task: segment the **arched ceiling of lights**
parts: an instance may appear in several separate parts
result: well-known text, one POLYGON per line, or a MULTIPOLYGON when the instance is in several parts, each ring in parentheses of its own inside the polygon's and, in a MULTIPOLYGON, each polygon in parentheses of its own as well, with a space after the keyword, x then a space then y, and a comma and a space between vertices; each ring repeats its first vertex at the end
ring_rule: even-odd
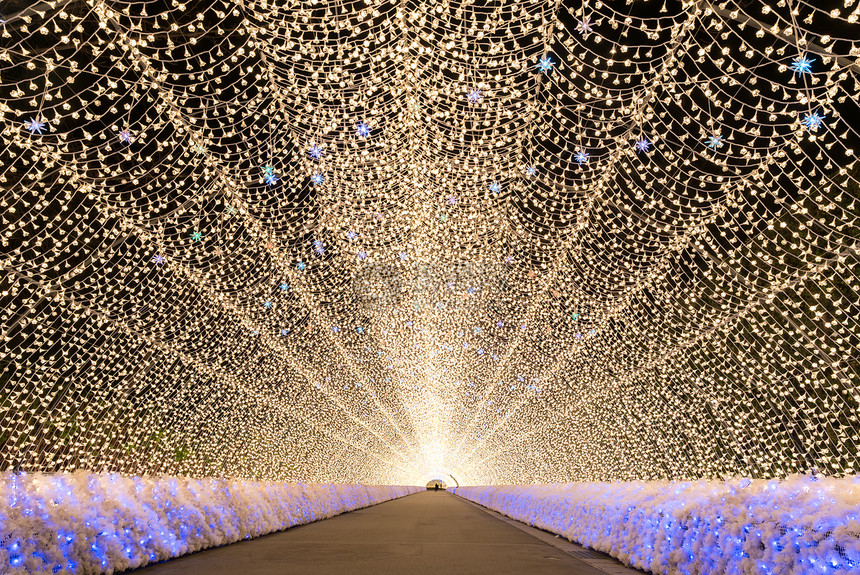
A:
POLYGON ((293 480, 403 483, 428 475, 453 476, 462 484, 806 473, 848 473, 858 464, 858 137, 858 2, 722 2, 657 0, 558 2, 285 2, 281 1, 4 1, 0 66, 2 221, 2 359, 0 466, 13 469, 89 469, 293 480))

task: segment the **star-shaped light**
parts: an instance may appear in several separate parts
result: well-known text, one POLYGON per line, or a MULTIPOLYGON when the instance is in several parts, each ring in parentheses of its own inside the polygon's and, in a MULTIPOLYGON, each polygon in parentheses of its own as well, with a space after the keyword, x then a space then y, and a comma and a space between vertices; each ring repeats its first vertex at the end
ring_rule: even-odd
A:
POLYGON ((280 334, 283 336, 287 336, 288 335, 290 330, 286 328, 280 330, 280 334))
POLYGON ((259 330, 255 329, 251 331, 252 336, 256 336, 255 337, 259 335, 259 330))
POLYGON ((527 166, 525 170, 525 173, 529 176, 534 176, 537 172, 537 168, 534 166, 527 166))
POLYGON ((549 55, 545 55, 539 59, 537 66, 540 72, 547 74, 552 71, 553 67, 555 63, 549 55))
POLYGON ((362 326, 358 326, 356 329, 357 333, 363 333, 364 329, 362 326))
POLYGON ((581 316, 577 313, 573 313, 571 316, 571 319, 574 321, 579 320, 577 319, 581 316))
POLYGON ((199 143, 196 147, 196 151, 198 155, 206 155, 207 151, 206 147, 199 143))
POLYGON ((274 174, 274 170, 273 166, 267 164, 261 167, 263 171, 264 175, 270 175, 274 174))
POLYGON ((325 253, 325 249, 324 244, 321 240, 314 240, 313 244, 314 250, 318 255, 322 255, 325 253))
POLYGON ((587 152, 581 150, 575 154, 574 159, 579 165, 583 164, 587 162, 590 156, 587 152))
POLYGON ((474 295, 477 291, 476 288, 472 287, 468 287, 467 291, 470 295, 474 295))
POLYGON ((361 122, 356 128, 356 132, 358 136, 363 138, 369 136, 371 132, 370 126, 366 122, 361 122))
POLYGON ((336 325, 331 327, 333 333, 339 333, 340 329, 339 326, 336 325))
POLYGON ((363 261, 366 259, 367 255, 368 254, 364 251, 360 251, 357 253, 357 257, 361 260, 363 261))
POLYGON ((802 119, 802 123, 811 131, 816 131, 824 124, 823 120, 827 117, 826 116, 822 116, 817 112, 809 113, 802 119))
POLYGON ((279 286, 280 291, 288 291, 290 288, 290 286, 286 283, 281 283, 279 286))
POLYGON ((159 254, 155 254, 152 258, 152 262, 158 265, 161 265, 165 263, 165 258, 159 254))
POLYGON ((203 236, 202 232, 198 231, 193 231, 190 236, 193 242, 197 242, 202 240, 203 236))
POLYGON ((454 205, 457 203, 458 199, 457 197, 452 195, 448 198, 447 203, 449 205, 454 205))
POLYGON ((358 234, 354 231, 349 231, 346 235, 347 239, 351 241, 355 240, 357 238, 358 234))
POLYGON ((651 145, 650 141, 643 137, 635 142, 635 148, 637 153, 646 152, 650 150, 651 145))
POLYGON ((811 72, 812 63, 816 61, 816 58, 809 59, 805 54, 793 60, 791 66, 790 64, 790 69, 794 71, 796 75, 800 76, 807 73, 811 72))
POLYGON ((445 214, 441 214, 440 213, 439 218, 442 223, 444 223, 447 221, 447 217, 449 217, 445 214))
POLYGON ((497 182, 493 182, 489 185, 489 189, 492 193, 497 194, 501 191, 501 184, 497 182))
POLYGON ((587 37, 592 31, 592 22, 590 17, 586 16, 577 22, 576 29, 583 37, 587 37))
POLYGON ((323 152, 322 148, 315 144, 309 148, 308 152, 311 157, 317 160, 321 159, 323 152))
POLYGON ((709 148, 716 150, 724 145, 723 140, 723 136, 720 134, 713 134, 707 138, 707 144, 709 148))
POLYGON ((482 92, 476 88, 472 88, 468 94, 468 101, 473 104, 481 101, 483 97, 482 92))
POLYGON ((127 128, 120 131, 118 135, 121 141, 127 144, 132 143, 135 139, 131 132, 127 128))
POLYGON ((498 322, 497 320, 496 326, 499 328, 503 327, 504 323, 503 321, 499 320, 498 322))
POLYGON ((404 252, 400 252, 398 255, 399 260, 402 261, 406 261, 408 258, 408 254, 404 252))
POLYGON ((265 174, 264 179, 265 183, 269 185, 270 186, 274 186, 278 180, 278 176, 273 173, 269 174, 265 174))
POLYGON ((300 271, 304 271, 306 268, 306 263, 304 262, 298 262, 296 266, 296 268, 300 271))
POLYGON ((273 304, 272 303, 271 301, 268 301, 263 304, 266 309, 271 309, 273 304))
POLYGON ((38 119, 31 118, 29 121, 24 124, 26 129, 32 134, 37 133, 41 135, 46 128, 46 124, 38 119))
POLYGON ((512 256, 508 256, 505 258, 505 262, 509 264, 513 262, 513 258, 512 256))
POLYGON ((320 173, 315 173, 311 176, 311 180, 313 184, 317 185, 321 185, 324 181, 324 176, 320 173))

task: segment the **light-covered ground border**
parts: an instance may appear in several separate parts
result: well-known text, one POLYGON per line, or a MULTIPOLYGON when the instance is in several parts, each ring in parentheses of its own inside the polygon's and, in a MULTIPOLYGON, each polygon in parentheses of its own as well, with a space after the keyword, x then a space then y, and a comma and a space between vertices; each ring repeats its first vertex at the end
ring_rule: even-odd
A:
POLYGON ((66 573, 114 573, 204 549, 255 537, 355 510, 420 491, 424 487, 280 483, 219 479, 199 479, 176 477, 125 477, 120 475, 79 472, 68 474, 21 474, 0 472, 0 574, 66 573))
POLYGON ((571 541, 609 554, 630 566, 661 574, 711 575, 716 574, 795 575, 860 573, 860 480, 856 478, 822 478, 794 476, 784 480, 749 480, 674 482, 576 483, 572 484, 462 487, 451 490, 460 496, 528 524, 563 536, 571 541))

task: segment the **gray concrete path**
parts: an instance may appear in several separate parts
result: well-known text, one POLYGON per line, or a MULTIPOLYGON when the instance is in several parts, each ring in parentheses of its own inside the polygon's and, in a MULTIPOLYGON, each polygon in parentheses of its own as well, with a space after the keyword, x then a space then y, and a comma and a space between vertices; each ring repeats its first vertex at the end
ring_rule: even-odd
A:
POLYGON ((605 557, 566 542, 554 543, 549 535, 520 524, 515 525, 465 500, 443 491, 421 493, 255 539, 197 553, 134 571, 134 575, 281 575, 304 574, 326 575, 521 574, 603 575, 630 572, 618 564, 618 570, 595 567, 589 559, 605 557))

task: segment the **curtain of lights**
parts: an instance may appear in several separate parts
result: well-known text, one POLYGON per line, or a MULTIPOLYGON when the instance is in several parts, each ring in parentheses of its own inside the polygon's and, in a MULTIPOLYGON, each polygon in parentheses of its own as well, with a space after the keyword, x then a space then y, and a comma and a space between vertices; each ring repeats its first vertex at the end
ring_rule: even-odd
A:
POLYGON ((332 482, 407 483, 428 474, 473 484, 783 475, 798 472, 837 475, 857 472, 860 225, 858 149, 860 50, 857 1, 745 0, 420 1, 10 0, 0 6, 0 263, 0 470, 74 470, 332 482))

